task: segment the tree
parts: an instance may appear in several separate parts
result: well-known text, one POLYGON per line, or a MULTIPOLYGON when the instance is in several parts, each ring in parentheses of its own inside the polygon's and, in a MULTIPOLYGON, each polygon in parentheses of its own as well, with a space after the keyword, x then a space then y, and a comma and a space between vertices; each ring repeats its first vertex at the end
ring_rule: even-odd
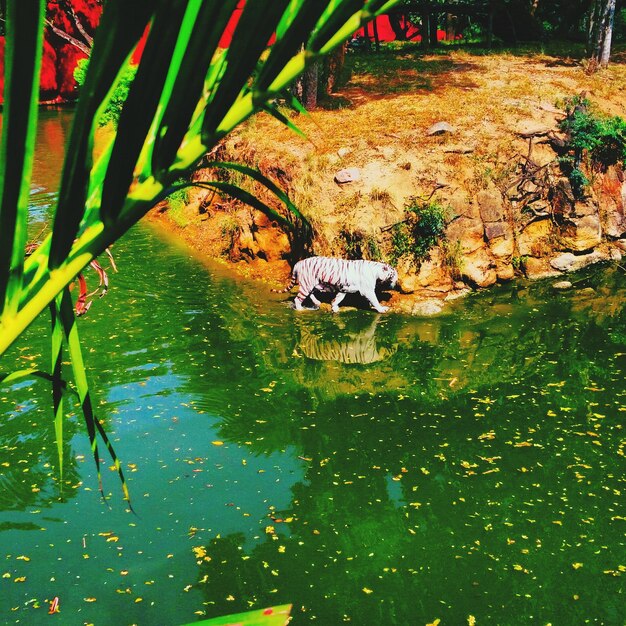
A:
POLYGON ((616 5, 616 0, 593 0, 589 18, 588 43, 588 52, 592 65, 596 67, 607 67, 609 63, 613 33, 613 29, 616 5))
POLYGON ((93 45, 94 17, 101 15, 102 0, 91 0, 88 5, 84 3, 83 9, 87 11, 87 15, 78 13, 71 0, 57 0, 53 2, 48 2, 46 14, 47 16, 46 23, 51 32, 63 40, 89 55, 93 45))
MULTIPOLYGON (((26 258, 28 207, 37 111, 37 101, 46 1, 7 0, 7 44, 4 118, 0 146, 0 356, 4 354, 41 312, 49 308, 52 319, 52 372, 44 376, 52 380, 54 416, 62 470, 63 406, 62 362, 67 349, 96 464, 99 469, 98 432, 105 441, 124 483, 120 464, 93 409, 69 286, 79 273, 149 211, 160 200, 178 188, 176 181, 232 130, 262 107, 282 117, 273 103, 304 70, 343 43, 361 24, 395 5, 396 0, 332 0, 246 0, 228 49, 219 49, 220 40, 238 5, 238 0, 107 0, 95 38, 89 68, 74 117, 51 234, 26 258), (95 126, 129 57, 148 25, 151 29, 137 72, 120 115, 117 132, 95 164, 92 159, 95 126), (275 42, 266 55, 267 43, 275 32, 275 42)), ((272 215, 287 228, 295 229, 301 216, 285 194, 272 182, 255 171, 235 164, 211 164, 234 169, 262 181, 292 210, 289 218, 275 211, 272 215)), ((201 183, 272 213, 272 209, 253 196, 231 184, 218 180, 201 183)), ((32 369, 3 376, 5 381, 40 374, 32 369)))

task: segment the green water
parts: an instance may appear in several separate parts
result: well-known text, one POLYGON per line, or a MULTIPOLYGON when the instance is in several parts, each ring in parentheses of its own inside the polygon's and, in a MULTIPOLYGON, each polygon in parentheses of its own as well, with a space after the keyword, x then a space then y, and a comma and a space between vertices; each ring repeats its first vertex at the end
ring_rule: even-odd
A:
MULTIPOLYGON (((293 602, 294 624, 422 625, 440 619, 442 625, 464 625, 474 616, 477 624, 626 624, 626 381, 626 275, 617 268, 600 268, 581 276, 577 291, 554 293, 548 283, 497 288, 454 304, 447 314, 431 320, 361 311, 296 313, 268 289, 207 268, 145 226, 138 227, 114 247, 119 273, 111 276, 112 289, 79 321, 96 405, 125 467, 136 515, 125 510, 118 480, 103 449, 100 453, 107 505, 101 499, 84 427, 75 413, 68 417, 64 480, 61 493, 48 387, 45 382, 22 382, 0 392, 0 622, 10 624, 178 625, 207 617, 293 602), (61 613, 48 617, 48 601, 58 595, 61 613)), ((33 199, 34 231, 43 219, 56 183, 58 159, 46 156, 64 138, 67 114, 49 113, 44 120, 33 199)), ((2 370, 27 363, 47 367, 44 318, 4 360, 2 370)))

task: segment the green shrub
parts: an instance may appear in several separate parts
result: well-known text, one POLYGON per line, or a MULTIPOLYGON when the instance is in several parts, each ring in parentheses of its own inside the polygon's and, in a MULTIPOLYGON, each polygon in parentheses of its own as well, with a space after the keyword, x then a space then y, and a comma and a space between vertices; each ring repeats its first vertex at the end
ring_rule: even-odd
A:
MULTIPOLYGON (((129 90, 137 71, 137 65, 129 64, 126 70, 122 75, 115 88, 111 98, 106 108, 102 114, 98 122, 101 127, 110 123, 117 126, 122 107, 128 95, 129 90)), ((81 88, 84 83, 89 63, 89 59, 85 58, 78 61, 78 64, 74 71, 74 77, 77 83, 81 88)))
POLYGON ((590 169, 605 167, 626 161, 626 121, 619 116, 609 117, 595 113, 589 100, 580 96, 576 96, 565 100, 566 118, 559 123, 559 127, 567 136, 566 150, 571 153, 559 159, 571 183, 574 192, 578 197, 589 182, 580 165, 586 161, 590 169))
POLYGON ((405 207, 405 221, 395 225, 392 231, 392 247, 391 260, 395 263, 404 256, 411 255, 415 263, 419 265, 427 256, 432 247, 438 244, 444 235, 447 215, 447 210, 439 204, 433 202, 427 203, 421 203, 414 200, 405 207))
POLYGON ((397 265, 399 260, 411 252, 411 241, 407 224, 403 222, 394 226, 392 230, 392 242, 391 261, 393 265, 397 265))
POLYGON ((376 261, 380 261, 382 257, 377 241, 373 236, 364 234, 358 231, 355 232, 344 229, 338 234, 343 248, 343 256, 349 259, 366 259, 376 261))

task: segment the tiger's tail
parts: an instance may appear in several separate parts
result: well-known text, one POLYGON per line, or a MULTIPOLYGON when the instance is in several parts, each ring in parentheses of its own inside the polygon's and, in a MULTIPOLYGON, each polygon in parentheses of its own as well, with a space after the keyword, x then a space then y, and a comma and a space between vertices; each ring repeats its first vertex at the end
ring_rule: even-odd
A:
POLYGON ((294 267, 294 272, 292 273, 292 277, 289 284, 283 289, 271 289, 271 292, 276 293, 286 293, 292 290, 293 288, 297 283, 298 282, 296 272, 294 267))

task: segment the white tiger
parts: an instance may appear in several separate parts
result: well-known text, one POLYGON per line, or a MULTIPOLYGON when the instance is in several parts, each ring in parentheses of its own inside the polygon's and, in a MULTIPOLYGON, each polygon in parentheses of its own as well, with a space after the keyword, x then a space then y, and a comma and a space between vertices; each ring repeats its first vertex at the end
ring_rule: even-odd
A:
POLYGON ((320 305, 320 301, 314 296, 314 290, 337 293, 330 306, 333 312, 338 312, 340 303, 348 293, 359 293, 369 301, 375 310, 381 313, 387 312, 388 308, 380 304, 375 292, 378 283, 391 289, 395 287, 398 278, 397 271, 389 265, 383 263, 366 260, 347 260, 329 257, 309 257, 298 262, 294 265, 291 283, 279 293, 285 293, 289 291, 298 283, 299 291, 294 300, 294 305, 297 310, 303 309, 302 303, 308 296, 317 309, 320 305))

